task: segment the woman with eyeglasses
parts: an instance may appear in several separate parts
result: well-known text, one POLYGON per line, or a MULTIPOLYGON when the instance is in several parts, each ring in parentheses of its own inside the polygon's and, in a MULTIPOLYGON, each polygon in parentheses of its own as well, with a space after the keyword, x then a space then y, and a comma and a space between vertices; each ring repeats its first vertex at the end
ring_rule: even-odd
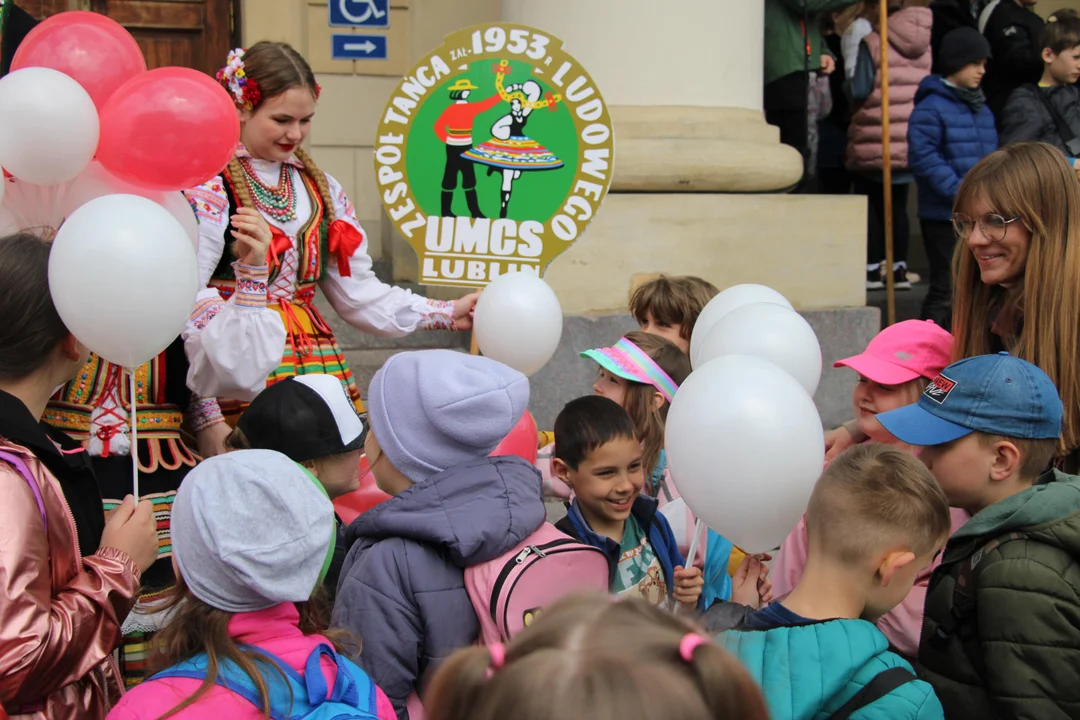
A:
MULTIPOLYGON (((1080 471, 1080 219, 1080 181, 1064 155, 1050 144, 1020 143, 1004 147, 983 159, 967 174, 956 195, 953 222, 959 239, 955 253, 952 326, 954 360, 1005 351, 1038 366, 1055 382, 1064 405, 1063 431, 1059 442, 1057 466, 1069 473, 1080 471)), ((829 459, 858 440, 849 425, 826 434, 829 459)))
POLYGON ((1063 153, 1046 143, 1017 143, 987 156, 969 172, 958 190, 953 217, 959 240, 954 261, 954 295, 953 308, 954 360, 1005 350, 1038 366, 1055 382, 1064 405, 1063 429, 1058 449, 1059 463, 1067 472, 1076 472, 1080 463, 1080 316, 1080 181, 1063 153))

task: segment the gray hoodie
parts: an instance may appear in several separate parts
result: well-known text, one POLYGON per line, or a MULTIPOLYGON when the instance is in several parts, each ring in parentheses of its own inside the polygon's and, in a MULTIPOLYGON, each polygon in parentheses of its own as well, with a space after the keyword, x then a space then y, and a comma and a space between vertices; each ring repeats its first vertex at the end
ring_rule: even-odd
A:
POLYGON ((411 692, 419 690, 421 680, 452 653, 475 642, 480 628, 464 585, 464 568, 485 562, 504 554, 541 526, 545 519, 541 475, 532 465, 517 457, 482 458, 449 468, 361 515, 346 531, 346 541, 351 545, 341 574, 332 624, 360 636, 363 645, 359 663, 388 696, 401 720, 407 720, 406 704, 411 692))

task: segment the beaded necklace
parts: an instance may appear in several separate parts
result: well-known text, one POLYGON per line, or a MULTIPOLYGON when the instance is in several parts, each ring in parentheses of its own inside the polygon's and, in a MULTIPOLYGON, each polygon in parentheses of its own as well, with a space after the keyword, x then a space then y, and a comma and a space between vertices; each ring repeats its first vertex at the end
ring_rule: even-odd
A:
POLYGON ((287 163, 282 163, 281 172, 277 185, 272 187, 263 182, 251 164, 249 158, 237 158, 245 174, 255 207, 269 217, 282 223, 296 220, 296 204, 297 200, 291 173, 287 163))

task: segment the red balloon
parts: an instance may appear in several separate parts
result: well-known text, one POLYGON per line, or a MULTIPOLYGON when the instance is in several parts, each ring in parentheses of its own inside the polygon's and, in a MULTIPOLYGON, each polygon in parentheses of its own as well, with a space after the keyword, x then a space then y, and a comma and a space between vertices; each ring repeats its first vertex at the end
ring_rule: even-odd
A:
POLYGON ((530 412, 526 411, 516 425, 491 454, 492 457, 516 455, 535 465, 538 454, 538 431, 536 422, 530 412))
POLYGON ((240 136, 240 126, 236 108, 229 93, 209 76, 189 68, 165 67, 145 72, 127 82, 113 94, 100 113, 101 129, 97 158, 108 171, 122 180, 145 188, 162 191, 184 190, 198 185, 219 174, 233 156, 240 136))
POLYGON ((146 71, 146 64, 141 50, 132 35, 117 22, 101 14, 85 11, 69 11, 52 16, 34 27, 20 44, 14 56, 11 71, 29 67, 45 67, 59 71, 73 78, 87 91, 99 112, 112 94, 127 81, 146 71))
POLYGON ((350 524, 356 517, 391 497, 377 487, 374 476, 370 472, 367 456, 363 455, 360 462, 361 468, 360 486, 357 490, 340 497, 333 501, 337 513, 345 524, 350 524))

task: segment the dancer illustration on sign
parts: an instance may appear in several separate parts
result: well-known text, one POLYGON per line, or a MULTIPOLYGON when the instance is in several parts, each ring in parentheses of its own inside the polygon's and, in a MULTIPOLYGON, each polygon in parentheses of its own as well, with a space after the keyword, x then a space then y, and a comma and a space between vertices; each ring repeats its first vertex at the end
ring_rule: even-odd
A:
POLYGON ((553 153, 524 134, 524 128, 533 109, 546 106, 553 112, 560 97, 548 93, 545 99, 541 101, 542 89, 537 82, 529 80, 521 84, 514 84, 504 89, 502 85, 503 76, 511 70, 505 61, 494 68, 497 75, 496 86, 501 97, 511 103, 510 112, 495 123, 490 130, 493 138, 464 153, 463 157, 480 164, 487 165, 489 175, 501 168, 502 174, 500 218, 506 218, 514 181, 520 178, 522 171, 550 170, 562 167, 564 163, 553 153))
POLYGON ((458 78, 449 89, 450 98, 454 101, 438 118, 433 131, 446 145, 446 161, 442 184, 441 213, 442 217, 455 217, 452 207, 454 191, 457 186, 457 178, 460 173, 468 209, 473 218, 485 218, 480 209, 476 189, 476 176, 473 162, 463 156, 472 149, 472 131, 476 116, 497 105, 503 98, 497 94, 483 101, 470 103, 468 99, 472 91, 479 89, 466 78, 458 78))

